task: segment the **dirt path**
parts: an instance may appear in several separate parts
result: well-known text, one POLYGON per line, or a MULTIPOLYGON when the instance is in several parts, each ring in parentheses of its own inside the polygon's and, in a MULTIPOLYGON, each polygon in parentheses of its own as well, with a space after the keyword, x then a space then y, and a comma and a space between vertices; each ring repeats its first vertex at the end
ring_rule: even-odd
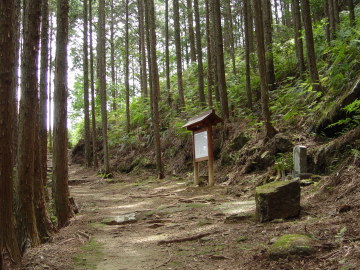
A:
MULTIPOLYGON (((71 193, 77 203, 80 211, 72 221, 70 225, 54 235, 50 242, 28 251, 24 258, 23 269, 94 269, 117 270, 156 269, 266 269, 339 269, 337 268, 326 268, 330 261, 318 259, 324 255, 307 258, 293 258, 277 261, 270 260, 265 251, 271 239, 285 233, 309 233, 309 229, 321 231, 323 225, 320 218, 311 216, 310 209, 298 219, 261 224, 254 222, 254 202, 248 199, 235 197, 227 194, 225 187, 205 187, 197 188, 189 186, 189 181, 173 178, 169 178, 160 181, 152 177, 120 175, 111 180, 102 180, 93 172, 74 165, 70 167, 71 193)), ((332 249, 320 251, 327 256, 331 256, 332 249)), ((327 228, 330 232, 332 224, 327 228)), ((333 255, 332 259, 339 261, 333 255)), ((334 227, 335 234, 338 227, 334 227)))
MULTIPOLYGON (((137 181, 123 176, 107 183, 102 180, 93 180, 89 175, 89 182, 71 187, 71 192, 79 205, 81 214, 78 218, 86 219, 90 227, 91 241, 98 244, 100 254, 97 261, 81 261, 76 265, 80 269, 87 269, 87 268, 116 270, 125 269, 235 269, 231 262, 236 262, 225 252, 231 246, 225 236, 229 234, 231 230, 235 230, 234 225, 228 225, 224 224, 225 217, 236 213, 254 211, 254 203, 250 201, 241 202, 224 196, 219 196, 221 188, 207 188, 199 189, 188 187, 186 182, 174 179, 160 181, 150 178, 137 181), (193 241, 185 241, 189 237, 200 238, 193 241), (160 243, 171 240, 180 241, 177 243, 160 243), (208 261, 212 261, 211 265, 206 266, 208 261), (82 262, 84 268, 80 267, 82 262)), ((76 168, 72 168, 72 176, 78 176, 76 168)))

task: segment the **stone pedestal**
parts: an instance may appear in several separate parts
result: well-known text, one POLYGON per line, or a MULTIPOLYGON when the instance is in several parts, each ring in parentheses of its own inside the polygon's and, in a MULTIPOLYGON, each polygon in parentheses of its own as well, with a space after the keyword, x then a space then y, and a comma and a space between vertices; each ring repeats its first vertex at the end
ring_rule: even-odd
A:
POLYGON ((300 186, 299 181, 277 181, 261 186, 257 187, 255 192, 256 210, 256 214, 258 221, 262 222, 269 221, 275 219, 282 219, 299 216, 300 210, 300 186))
POLYGON ((297 177, 301 178, 301 175, 307 173, 307 149, 305 146, 297 145, 299 146, 295 146, 293 150, 293 154, 294 168, 293 175, 295 178, 297 177))

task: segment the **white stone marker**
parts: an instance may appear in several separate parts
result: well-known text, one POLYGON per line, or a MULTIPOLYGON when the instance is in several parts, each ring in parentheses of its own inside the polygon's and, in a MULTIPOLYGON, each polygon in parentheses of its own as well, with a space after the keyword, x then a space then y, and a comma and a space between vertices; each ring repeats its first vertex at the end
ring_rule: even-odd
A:
POLYGON ((306 146, 299 145, 294 147, 293 152, 294 171, 293 174, 294 177, 300 177, 301 179, 301 174, 306 173, 307 173, 307 150, 306 146))

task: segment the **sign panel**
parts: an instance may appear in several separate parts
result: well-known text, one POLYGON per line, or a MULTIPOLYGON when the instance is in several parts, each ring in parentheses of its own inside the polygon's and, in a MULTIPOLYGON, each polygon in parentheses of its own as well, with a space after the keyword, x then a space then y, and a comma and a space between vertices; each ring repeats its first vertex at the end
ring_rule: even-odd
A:
POLYGON ((194 135, 195 153, 195 159, 204 158, 204 157, 208 157, 208 141, 207 130, 202 132, 196 133, 194 135))

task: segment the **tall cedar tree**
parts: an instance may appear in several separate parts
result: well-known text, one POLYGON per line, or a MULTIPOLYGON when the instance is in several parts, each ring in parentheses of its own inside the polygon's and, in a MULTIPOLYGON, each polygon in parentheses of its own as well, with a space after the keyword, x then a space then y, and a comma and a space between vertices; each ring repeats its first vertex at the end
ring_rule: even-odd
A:
POLYGON ((355 27, 355 16, 354 5, 354 1, 352 0, 347 0, 349 9, 349 13, 350 25, 353 27, 355 27))
POLYGON ((309 0, 301 0, 301 5, 302 3, 301 9, 302 15, 305 31, 305 36, 307 52, 307 59, 310 76, 310 79, 314 90, 319 91, 321 91, 321 87, 316 63, 316 58, 314 46, 314 41, 313 37, 312 24, 310 10, 309 0))
POLYGON ((92 0, 89 0, 89 29, 90 41, 89 45, 90 53, 90 73, 91 95, 91 100, 92 132, 92 151, 93 165, 96 170, 98 168, 97 147, 97 139, 96 120, 95 99, 95 92, 94 71, 94 66, 93 41, 92 36, 93 31, 92 6, 92 0))
POLYGON ((228 99, 226 82, 225 73, 224 56, 223 49, 223 40, 221 22, 221 17, 220 0, 214 0, 214 15, 215 33, 214 37, 216 46, 216 67, 218 78, 218 82, 220 101, 221 115, 225 120, 229 118, 229 114, 228 99))
POLYGON ((38 122, 38 116, 37 112, 38 104, 38 87, 37 83, 38 79, 37 73, 39 52, 40 32, 41 0, 25 1, 25 8, 23 18, 23 45, 21 87, 21 91, 19 128, 18 161, 18 190, 19 206, 18 213, 19 232, 18 237, 22 250, 32 246, 37 246, 40 242, 36 222, 34 203, 35 163, 35 136, 37 136, 35 126, 38 122))
POLYGON ((235 52, 234 45, 233 22, 233 17, 232 13, 231 0, 226 0, 224 4, 224 35, 225 33, 224 42, 224 47, 228 54, 230 54, 232 65, 232 70, 235 77, 237 73, 236 70, 235 52))
POLYGON ((297 60, 299 68, 300 74, 303 74, 305 71, 305 64, 303 50, 303 41, 301 35, 301 28, 302 30, 301 23, 301 18, 299 0, 292 0, 292 11, 294 26, 294 30, 295 36, 294 34, 295 42, 295 47, 297 60))
POLYGON ((68 68, 67 59, 68 55, 67 51, 69 18, 68 19, 69 5, 68 0, 57 0, 57 22, 56 45, 56 53, 55 74, 54 83, 55 81, 54 98, 54 142, 53 165, 53 173, 55 208, 59 228, 66 226, 73 215, 69 200, 68 175, 68 161, 67 148, 68 144, 67 125, 67 97, 68 93, 67 84, 67 76, 68 68))
POLYGON ((40 77, 40 104, 34 104, 34 108, 39 117, 34 127, 35 129, 35 156, 34 163, 35 161, 34 170, 34 203, 37 227, 41 241, 45 241, 49 237, 53 229, 53 227, 47 212, 46 201, 46 197, 47 165, 47 88, 48 84, 47 80, 48 70, 48 47, 49 37, 48 39, 49 17, 48 0, 42 0, 41 13, 41 44, 40 77))
POLYGON ((85 154, 86 166, 89 167, 91 166, 91 162, 92 154, 90 144, 91 137, 90 130, 90 125, 89 102, 89 68, 88 45, 88 0, 83 0, 83 28, 84 26, 83 35, 83 68, 84 84, 83 82, 84 90, 84 125, 85 137, 84 135, 85 143, 85 154))
POLYGON ((186 0, 187 8, 187 21, 189 34, 190 48, 190 56, 191 62, 195 62, 196 60, 195 38, 195 37, 193 25, 193 17, 192 0, 186 0))
POLYGON ((52 109, 52 73, 53 69, 52 56, 52 51, 53 31, 53 24, 52 20, 50 20, 49 31, 50 31, 49 36, 49 62, 48 67, 49 65, 48 80, 48 136, 49 140, 48 147, 49 153, 52 153, 53 149, 52 125, 53 120, 52 109))
POLYGON ((105 28, 105 0, 99 0, 98 19, 98 36, 97 40, 98 46, 97 44, 98 51, 97 56, 98 54, 98 69, 99 89, 101 101, 101 107, 102 129, 103 140, 104 158, 104 166, 103 170, 106 175, 110 174, 109 153, 108 149, 107 122, 107 108, 106 85, 106 54, 105 45, 106 41, 105 28))
MULTIPOLYGON (((146 48, 144 22, 144 8, 142 2, 142 0, 137 0, 138 4, 139 32, 139 44, 140 50, 139 48, 140 56, 140 75, 141 89, 142 97, 147 98, 148 96, 147 74, 146 57, 146 48)), ((164 27, 168 27, 167 25, 164 27)))
POLYGON ((158 70, 157 62, 156 45, 156 34, 155 30, 156 26, 154 4, 153 0, 147 0, 145 7, 146 11, 145 11, 148 15, 148 24, 150 47, 151 66, 152 82, 153 85, 151 95, 152 93, 152 117, 153 125, 154 139, 156 158, 156 163, 158 175, 159 180, 164 178, 164 170, 162 162, 161 150, 160 131, 160 120, 158 104, 159 100, 159 87, 160 89, 158 70))
POLYGON ((115 24, 114 11, 114 1, 112 0, 110 2, 110 14, 111 18, 110 27, 110 53, 111 51, 110 60, 111 72, 112 92, 111 90, 112 98, 112 108, 115 112, 117 108, 116 99, 117 95, 116 90, 116 83, 115 64, 115 36, 114 38, 115 33, 114 28, 115 24))
POLYGON ((272 90, 274 89, 275 77, 275 73, 273 55, 273 51, 272 46, 273 48, 272 33, 273 32, 272 25, 272 20, 271 1, 269 0, 262 0, 263 23, 264 25, 264 35, 266 63, 266 68, 268 75, 268 83, 271 91, 272 90))
POLYGON ((125 59, 124 63, 125 67, 125 83, 126 113, 126 132, 130 134, 130 95, 129 74, 129 0, 125 0, 125 59))
POLYGON ((215 99, 219 104, 220 102, 219 87, 218 77, 217 66, 217 47, 216 40, 217 42, 216 34, 217 28, 216 30, 216 25, 215 20, 216 22, 215 15, 215 4, 214 2, 218 0, 209 0, 209 4, 210 22, 210 35, 211 47, 212 63, 211 61, 212 66, 211 67, 213 71, 214 79, 214 91, 215 99))
POLYGON ((17 18, 16 14, 15 1, 8 1, 0 0, 0 31, 2 35, 0 38, 0 46, 5 53, 0 53, 0 130, 5 131, 0 133, 0 201, 0 269, 6 270, 15 269, 14 265, 20 261, 20 254, 15 233, 15 229, 13 217, 13 140, 13 120, 15 115, 15 111, 13 95, 16 90, 15 80, 16 72, 15 50, 17 41, 17 30, 13 25, 18 25, 16 22, 17 18))
POLYGON ((249 23, 250 17, 248 12, 252 10, 249 7, 250 3, 248 2, 251 0, 244 0, 243 12, 244 14, 244 22, 245 42, 245 53, 246 81, 246 85, 247 103, 247 107, 252 110, 253 109, 252 98, 251 84, 250 63, 250 34, 252 31, 252 29, 250 29, 251 24, 249 23))
POLYGON ((268 94, 269 90, 268 81, 269 81, 268 77, 268 73, 266 69, 265 47, 264 42, 264 34, 263 21, 261 7, 261 0, 254 0, 254 14, 256 31, 257 47, 258 58, 261 88, 261 100, 262 112, 265 123, 266 134, 265 136, 266 140, 274 137, 277 132, 273 126, 271 122, 271 117, 269 107, 269 96, 268 94))
POLYGON ((42 168, 41 169, 42 174, 41 177, 44 186, 46 185, 47 173, 47 127, 48 113, 47 109, 48 97, 48 83, 49 61, 49 5, 48 0, 42 0, 41 13, 41 42, 40 79, 40 105, 39 109, 40 123, 40 129, 39 133, 40 139, 40 145, 41 155, 40 159, 42 168))
MULTIPOLYGON (((15 44, 15 64, 13 65, 14 71, 13 70, 14 79, 14 83, 15 91, 13 91, 13 101, 12 103, 14 107, 13 109, 15 114, 13 120, 14 134, 18 134, 18 101, 19 99, 18 94, 19 78, 18 73, 19 75, 20 45, 20 18, 21 0, 14 0, 15 5, 14 8, 14 14, 15 18, 14 23, 12 26, 14 29, 14 37, 16 41, 15 44)), ((18 140, 17 136, 13 136, 13 162, 16 167, 17 157, 17 150, 18 140)))
POLYGON ((214 83, 213 64, 213 58, 212 51, 213 53, 212 44, 212 33, 210 17, 210 5, 209 0, 205 0, 205 4, 206 10, 205 9, 206 17, 206 34, 207 54, 207 79, 208 103, 208 107, 212 109, 213 103, 213 101, 212 96, 214 83))
POLYGON ((185 102, 183 85, 182 66, 182 55, 181 51, 180 32, 180 25, 179 4, 179 0, 173 0, 174 25, 174 29, 175 45, 176 53, 177 75, 178 92, 179 98, 179 105, 181 109, 185 106, 185 102))
POLYGON ((206 102, 205 100, 204 87, 204 81, 202 53, 202 48, 201 35, 202 37, 201 31, 201 27, 199 9, 199 5, 198 0, 194 0, 194 11, 196 27, 196 48, 197 52, 198 76, 198 89, 199 99, 202 106, 205 106, 206 102))
POLYGON ((172 100, 171 90, 170 71, 170 59, 169 40, 169 0, 165 0, 165 63, 166 83, 166 87, 168 95, 168 105, 171 106, 172 100))

